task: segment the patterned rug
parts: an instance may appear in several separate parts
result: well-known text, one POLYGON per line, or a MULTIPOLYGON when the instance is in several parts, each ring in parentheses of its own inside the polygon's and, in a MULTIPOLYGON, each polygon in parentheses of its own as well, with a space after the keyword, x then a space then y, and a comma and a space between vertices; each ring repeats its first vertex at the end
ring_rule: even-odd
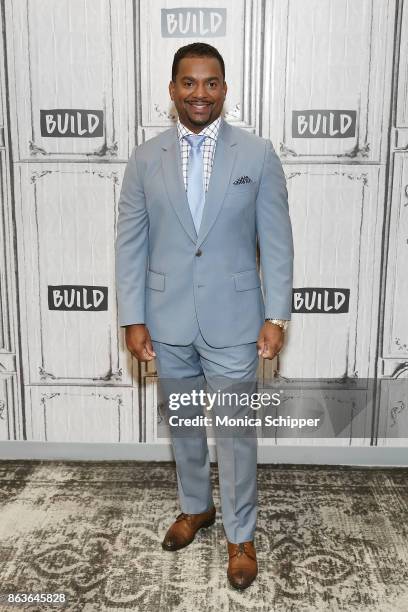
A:
MULTIPOLYGON (((167 528, 179 512, 174 464, 145 462, 1 461, 0 466, 0 592, 49 593, 65 592, 68 600, 65 610, 90 612, 131 610, 147 612, 262 611, 404 611, 408 609, 408 469, 367 469, 260 465, 258 469, 258 527, 255 540, 259 566, 258 579, 242 594, 230 587, 226 579, 227 555, 225 538, 220 513, 214 526, 198 533, 194 542, 184 550, 172 553, 162 551, 161 542, 167 528)), ((62 606, 35 603, 11 607, 2 601, 0 610, 57 610, 62 606)), ((213 464, 212 474, 217 512, 220 507, 217 469, 213 464)))

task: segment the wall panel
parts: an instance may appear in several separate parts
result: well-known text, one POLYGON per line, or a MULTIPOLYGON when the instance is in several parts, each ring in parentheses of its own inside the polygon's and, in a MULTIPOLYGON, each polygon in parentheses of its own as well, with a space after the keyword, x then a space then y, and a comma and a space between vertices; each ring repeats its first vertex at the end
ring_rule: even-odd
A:
POLYGON ((20 238, 18 246, 19 267, 26 272, 20 278, 23 354, 26 372, 25 384, 131 384, 130 358, 124 350, 117 326, 116 294, 114 288, 114 244, 118 198, 123 167, 110 165, 46 164, 36 166, 27 164, 19 167, 18 231, 20 238))
POLYGON ((57 159, 127 159, 134 143, 134 70, 132 48, 133 13, 131 0, 22 0, 18 2, 6 1, 11 105, 14 121, 13 125, 14 159, 38 160, 57 159), (42 126, 41 111, 49 111, 45 116, 42 126), (73 136, 65 136, 70 133, 73 121, 73 136), (78 111, 82 116, 79 124, 78 111), (90 111, 99 111, 100 116, 90 111))
POLYGON ((137 406, 132 406, 132 388, 97 387, 91 388, 58 385, 53 387, 32 386, 26 388, 27 412, 27 439, 32 441, 53 442, 100 442, 113 443, 138 441, 137 419, 134 418, 137 413, 137 406))
POLYGON ((172 124, 176 116, 176 112, 168 93, 173 55, 178 48, 195 40, 205 42, 216 46, 224 58, 228 91, 224 112, 225 118, 232 123, 253 132, 259 133, 260 85, 260 67, 262 62, 263 42, 262 34, 263 4, 260 0, 208 0, 204 3, 190 0, 181 0, 177 2, 162 1, 161 3, 138 2, 139 11, 137 21, 138 48, 140 71, 139 77, 138 102, 140 113, 138 120, 138 142, 142 142, 150 138, 172 124), (169 26, 163 30, 162 20, 167 17, 169 26), (180 35, 183 31, 192 33, 187 38, 180 35), (202 7, 203 18, 201 22, 199 12, 202 7), (204 34, 196 36, 193 31, 204 34), (156 52, 160 44, 160 53, 156 52))
POLYGON ((392 47, 394 32, 395 0, 337 0, 333 2, 325 0, 282 0, 266 3, 264 80, 265 90, 262 109, 263 132, 275 141, 282 160, 296 162, 314 160, 346 163, 371 161, 385 162, 387 146, 386 135, 390 97, 392 47), (345 129, 351 118, 348 111, 355 114, 355 126, 350 132, 345 129), (300 119, 292 113, 301 111, 300 119), (294 133, 293 122, 298 127, 294 133))

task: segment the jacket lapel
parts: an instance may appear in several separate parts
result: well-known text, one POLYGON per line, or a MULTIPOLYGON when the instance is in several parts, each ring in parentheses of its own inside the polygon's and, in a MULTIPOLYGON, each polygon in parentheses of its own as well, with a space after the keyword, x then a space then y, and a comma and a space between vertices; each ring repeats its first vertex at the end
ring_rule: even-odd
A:
POLYGON ((181 156, 178 139, 177 130, 176 126, 169 131, 169 142, 162 146, 161 158, 162 170, 166 187, 170 201, 179 219, 181 224, 193 242, 196 243, 197 235, 189 206, 182 173, 181 156))
POLYGON ((199 229, 196 246, 199 247, 203 242, 214 223, 222 207, 236 157, 237 149, 231 126, 222 118, 218 135, 208 190, 206 194, 206 199, 201 222, 199 229))

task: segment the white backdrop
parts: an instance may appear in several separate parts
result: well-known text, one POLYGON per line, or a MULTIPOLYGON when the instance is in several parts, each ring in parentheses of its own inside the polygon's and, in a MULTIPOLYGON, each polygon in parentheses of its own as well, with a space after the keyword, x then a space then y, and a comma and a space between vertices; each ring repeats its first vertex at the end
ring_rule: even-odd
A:
MULTIPOLYGON (((134 0, 1 0, 3 26, 0 73, 1 248, 0 257, 0 440, 55 442, 129 442, 152 445, 159 443, 155 365, 139 365, 125 349, 123 330, 118 327, 114 275, 114 245, 118 199, 125 166, 132 148, 171 126, 176 114, 167 92, 174 50, 196 40, 216 45, 225 59, 228 89, 225 118, 234 125, 271 139, 282 161, 287 179, 295 247, 294 306, 285 349, 277 360, 260 363, 259 378, 279 376, 283 387, 302 378, 327 379, 325 396, 351 412, 357 395, 364 398, 368 378, 377 380, 376 401, 365 415, 358 434, 350 427, 346 438, 325 441, 330 445, 391 444, 381 437, 397 437, 408 428, 406 385, 388 385, 388 380, 407 379, 408 365, 408 4, 394 0, 134 0)), ((269 439, 260 443, 272 446, 289 442, 269 439)))

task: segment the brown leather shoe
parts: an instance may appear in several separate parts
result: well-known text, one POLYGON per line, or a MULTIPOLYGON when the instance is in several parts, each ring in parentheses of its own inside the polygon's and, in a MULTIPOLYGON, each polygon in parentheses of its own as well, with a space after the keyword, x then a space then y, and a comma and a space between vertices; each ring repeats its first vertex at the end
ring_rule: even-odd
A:
POLYGON ((229 581, 232 586, 237 589, 242 590, 248 587, 256 577, 258 570, 255 547, 252 540, 237 544, 232 543, 227 540, 229 560, 227 575, 229 581))
POLYGON ((214 524, 216 515, 216 510, 214 506, 210 510, 203 513, 195 514, 190 514, 182 513, 177 516, 175 521, 168 530, 162 543, 162 549, 169 551, 174 551, 183 548, 192 542, 198 530, 202 528, 208 527, 214 524))

